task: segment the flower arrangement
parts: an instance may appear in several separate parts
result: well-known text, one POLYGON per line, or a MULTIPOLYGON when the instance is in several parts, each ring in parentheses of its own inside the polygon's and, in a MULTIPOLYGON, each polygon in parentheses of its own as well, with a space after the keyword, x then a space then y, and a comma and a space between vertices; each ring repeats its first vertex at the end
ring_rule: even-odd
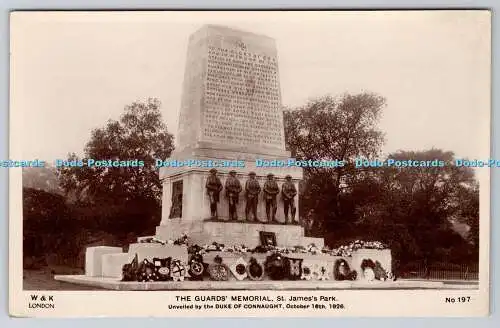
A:
POLYGON ((328 253, 333 256, 351 257, 352 253, 360 249, 373 249, 380 250, 387 249, 386 245, 381 242, 377 241, 367 241, 357 240, 352 242, 348 245, 344 245, 334 249, 330 250, 324 250, 324 252, 328 253))
POLYGON ((147 238, 140 241, 142 242, 159 243, 163 245, 187 245, 189 254, 202 254, 215 251, 220 252, 247 253, 268 253, 270 252, 284 254, 300 254, 321 255, 325 255, 347 257, 352 257, 352 253, 360 249, 373 249, 380 250, 387 249, 387 246, 378 241, 368 241, 356 240, 347 245, 345 245, 332 249, 325 247, 322 250, 313 243, 308 245, 309 246, 282 247, 270 245, 266 246, 258 246, 252 249, 244 245, 236 245, 228 246, 221 243, 214 242, 211 244, 207 244, 202 246, 190 244, 188 235, 185 233, 175 240, 161 240, 155 237, 147 238))
POLYGON ((354 270, 352 270, 346 260, 342 259, 335 261, 334 270, 334 279, 337 280, 355 280, 357 277, 357 272, 354 270))

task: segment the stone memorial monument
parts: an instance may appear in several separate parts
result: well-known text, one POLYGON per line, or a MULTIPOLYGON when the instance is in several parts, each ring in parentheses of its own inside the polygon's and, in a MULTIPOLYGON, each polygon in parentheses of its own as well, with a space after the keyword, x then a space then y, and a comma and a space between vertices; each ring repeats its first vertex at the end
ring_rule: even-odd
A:
MULTIPOLYGON (((197 269, 204 267, 196 261, 185 243, 174 243, 182 236, 187 236, 190 245, 207 246, 217 243, 231 247, 244 245, 250 250, 266 244, 289 249, 303 248, 309 251, 293 254, 295 276, 290 279, 315 280, 306 282, 318 288, 326 280, 363 279, 366 263, 380 263, 385 268, 391 268, 390 250, 360 249, 348 254, 322 254, 323 238, 305 237, 303 227, 297 223, 298 185, 303 173, 300 167, 278 167, 268 168, 256 167, 256 160, 287 160, 290 155, 285 149, 276 43, 272 38, 220 26, 208 25, 195 32, 189 39, 182 103, 176 149, 165 162, 178 164, 160 168, 160 177, 163 185, 162 208, 162 219, 155 236, 141 237, 124 252, 121 247, 100 246, 86 248, 86 275, 55 276, 58 280, 112 289, 146 290, 151 289, 197 288, 202 285, 176 285, 177 280, 185 277, 178 272, 185 266, 189 267, 189 279, 198 280, 197 269), (172 259, 170 270, 174 281, 158 282, 154 284, 121 281, 129 268, 142 261, 166 263, 172 259), (355 271, 345 270, 348 266, 355 271)), ((275 280, 274 273, 284 273, 265 267, 269 253, 241 253, 225 252, 220 249, 203 254, 203 260, 208 266, 211 280, 243 280, 247 274, 251 277, 248 287, 261 278, 275 280)), ((274 286, 282 289, 281 281, 274 286)))
MULTIPOLYGON (((270 168, 256 167, 256 159, 286 160, 291 156, 285 149, 284 129, 279 76, 277 47, 274 38, 236 30, 224 26, 207 25, 195 32, 189 39, 176 149, 168 160, 176 160, 184 165, 175 167, 161 167, 160 176, 163 184, 162 221, 157 230, 157 237, 165 240, 177 238, 181 234, 186 233, 198 243, 211 242, 244 244, 252 248, 259 244, 259 231, 268 231, 276 233, 278 245, 291 246, 311 243, 310 238, 305 238, 303 228, 297 224, 297 218, 286 226, 283 200, 278 192, 285 181, 285 176, 289 176, 289 184, 294 184, 298 191, 298 183, 302 178, 302 169, 294 167, 270 168), (224 186, 230 173, 245 186, 251 172, 255 172, 255 178, 263 189, 253 199, 244 191, 230 195, 238 199, 224 197, 225 190, 219 196, 206 189, 212 166, 195 164, 209 161, 219 164, 215 173, 224 186), (267 175, 273 176, 272 197, 263 186, 270 185, 267 175), (257 220, 253 220, 252 207, 257 203, 257 220), (221 166, 224 162, 233 166, 221 166)), ((292 206, 287 202, 287 207, 298 208, 298 197, 294 197, 292 206)), ((322 239, 317 239, 316 244, 323 246, 322 239)))

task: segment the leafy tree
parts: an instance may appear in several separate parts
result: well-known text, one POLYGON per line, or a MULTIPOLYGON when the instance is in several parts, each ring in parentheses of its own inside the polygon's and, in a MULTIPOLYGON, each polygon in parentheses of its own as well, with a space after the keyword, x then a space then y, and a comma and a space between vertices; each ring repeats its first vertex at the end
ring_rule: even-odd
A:
POLYGON ((479 249, 479 184, 475 181, 468 186, 468 188, 462 188, 459 195, 460 207, 459 211, 456 216, 457 221, 468 225, 470 229, 467 234, 467 239, 474 247, 476 253, 479 249))
MULTIPOLYGON (((84 165, 83 167, 65 167, 60 169, 60 183, 66 193, 75 197, 80 204, 90 204, 101 219, 102 228, 114 229, 119 228, 125 231, 140 230, 150 224, 150 220, 157 220, 152 218, 159 215, 161 195, 161 184, 155 163, 155 159, 165 159, 170 155, 173 149, 173 137, 161 119, 160 102, 155 99, 149 99, 145 102, 137 102, 125 107, 125 112, 118 121, 110 120, 105 127, 99 128, 92 131, 91 137, 84 150, 86 159, 105 160, 135 160, 144 162, 144 167, 101 167, 84 165)), ((74 154, 70 154, 68 160, 73 161, 81 160, 74 154)))
POLYGON ((308 227, 313 220, 313 234, 324 236, 327 244, 334 246, 352 239, 373 239, 380 240, 390 245, 396 263, 407 264, 411 261, 420 260, 427 264, 442 261, 462 262, 477 259, 471 250, 478 242, 479 193, 472 169, 454 166, 454 153, 435 149, 420 151, 400 151, 387 156, 393 160, 444 161, 444 167, 400 167, 354 168, 355 158, 380 159, 380 150, 384 140, 382 132, 377 127, 385 102, 384 98, 369 92, 355 95, 347 94, 336 98, 329 96, 313 100, 304 106, 296 109, 290 109, 285 112, 285 135, 288 148, 296 159, 342 160, 346 165, 329 168, 305 168, 304 180, 301 186, 301 216, 307 219, 308 227), (454 230, 453 221, 467 223, 470 228, 467 242, 454 230))
POLYGON ((425 161, 440 160, 444 162, 444 167, 391 167, 375 168, 357 176, 351 184, 351 195, 357 204, 355 208, 358 226, 370 231, 370 235, 376 236, 391 245, 392 249, 404 260, 421 259, 425 262, 449 260, 442 255, 454 251, 467 258, 467 245, 461 236, 453 230, 451 219, 458 217, 478 218, 478 212, 474 205, 474 191, 477 185, 472 169, 454 166, 454 154, 437 149, 424 151, 402 151, 389 155, 388 158, 404 161, 409 160, 425 161))
POLYGON ((31 257, 42 258, 47 254, 55 251, 67 242, 70 238, 69 232, 74 230, 74 223, 71 219, 71 210, 66 204, 64 196, 57 194, 31 188, 23 188, 23 257, 27 258, 31 257), (46 237, 51 235, 51 239, 46 237))
POLYGON ((371 93, 362 93, 354 95, 346 94, 339 97, 326 96, 311 101, 302 107, 285 111, 284 116, 286 145, 296 159, 331 160, 344 161, 345 165, 332 168, 305 168, 303 190, 301 194, 301 216, 307 216, 309 211, 313 209, 317 228, 320 225, 329 231, 341 226, 345 227, 350 218, 342 209, 342 192, 345 178, 356 173, 351 163, 354 158, 362 156, 369 157, 377 156, 384 141, 382 132, 377 127, 385 102, 384 97, 371 93))

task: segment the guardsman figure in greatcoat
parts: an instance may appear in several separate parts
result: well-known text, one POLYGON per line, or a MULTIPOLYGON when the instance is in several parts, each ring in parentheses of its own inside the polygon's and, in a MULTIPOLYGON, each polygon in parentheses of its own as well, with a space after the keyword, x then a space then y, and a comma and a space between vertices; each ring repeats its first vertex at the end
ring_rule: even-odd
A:
POLYGON ((297 193, 296 187, 292 181, 292 177, 288 174, 285 178, 286 180, 282 186, 282 197, 284 205, 285 224, 288 223, 288 214, 290 209, 291 215, 290 223, 293 223, 295 218, 296 210, 294 202, 294 198, 297 193))
POLYGON ((277 195, 280 191, 277 183, 274 179, 274 175, 271 173, 267 175, 268 180, 265 182, 263 190, 266 203, 266 208, 267 222, 277 222, 276 220, 277 200, 276 202, 277 195))
POLYGON ((237 221, 237 212, 236 208, 238 203, 239 197, 239 193, 243 190, 240 181, 236 177, 236 171, 231 170, 227 179, 225 183, 226 195, 228 199, 229 207, 229 216, 230 220, 237 221))
POLYGON ((206 183, 206 187, 209 198, 210 203, 211 219, 217 219, 217 204, 219 201, 219 196, 220 192, 223 188, 222 184, 220 180, 217 176, 217 170, 213 168, 209 171, 210 173, 206 183))
POLYGON ((256 178, 256 174, 253 172, 249 172, 249 179, 246 181, 245 186, 246 206, 245 210, 246 220, 249 221, 258 221, 257 214, 258 197, 260 193, 261 189, 260 185, 256 178), (253 220, 249 220, 249 212, 252 211, 253 216, 253 220))

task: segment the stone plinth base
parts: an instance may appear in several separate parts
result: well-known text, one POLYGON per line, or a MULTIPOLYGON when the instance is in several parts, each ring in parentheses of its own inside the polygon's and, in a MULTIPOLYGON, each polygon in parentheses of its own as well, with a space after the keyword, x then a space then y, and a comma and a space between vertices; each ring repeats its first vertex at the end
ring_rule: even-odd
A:
POLYGON ((136 254, 140 263, 145 259, 152 261, 153 258, 165 258, 170 257, 181 260, 184 264, 188 262, 188 253, 186 245, 164 245, 153 243, 136 243, 130 245, 128 252, 123 252, 122 248, 114 247, 100 246, 87 248, 86 253, 86 260, 85 275, 91 277, 106 277, 121 278, 123 265, 131 262, 136 254))
POLYGON ((291 225, 273 224, 258 222, 244 222, 203 220, 205 221, 192 220, 172 219, 157 227, 156 232, 156 237, 162 240, 175 240, 185 233, 189 236, 191 243, 200 245, 211 244, 214 242, 221 243, 228 246, 239 245, 244 245, 249 248, 253 248, 261 244, 259 232, 262 231, 275 233, 278 246, 286 247, 303 246, 305 247, 313 243, 319 248, 323 248, 324 244, 323 238, 313 238, 304 236, 304 227, 297 225, 291 225))
POLYGON ((123 252, 122 248, 118 247, 100 246, 90 247, 86 249, 85 260, 85 274, 89 276, 102 276, 103 270, 102 263, 102 257, 107 254, 119 254, 123 252))

